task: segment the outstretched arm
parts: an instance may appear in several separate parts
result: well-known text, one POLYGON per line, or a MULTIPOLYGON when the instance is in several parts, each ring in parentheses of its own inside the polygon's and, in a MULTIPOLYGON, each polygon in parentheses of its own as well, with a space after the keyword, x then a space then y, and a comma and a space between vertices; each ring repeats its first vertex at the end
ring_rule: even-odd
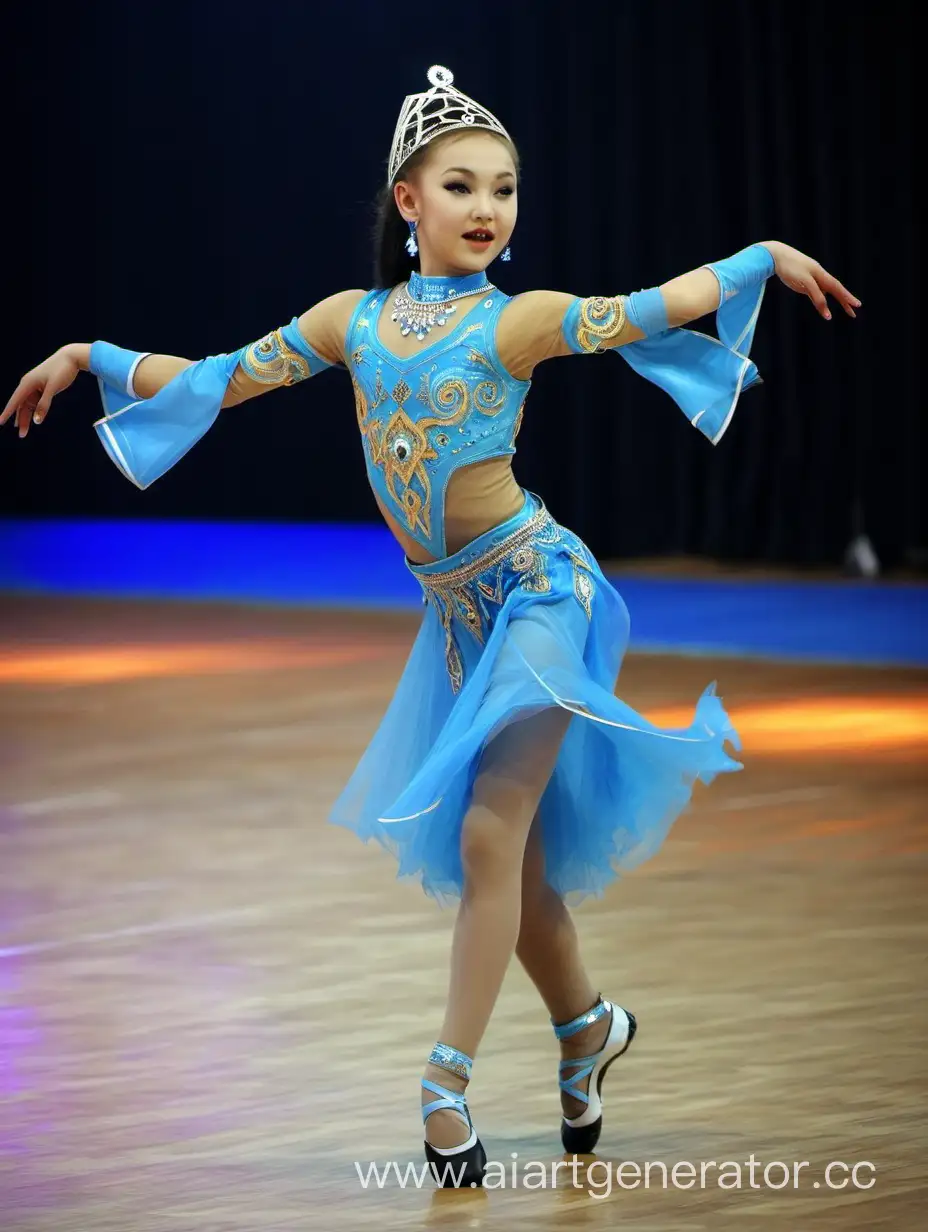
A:
POLYGON ((223 409, 278 387, 297 383, 341 361, 346 321, 364 292, 352 291, 328 298, 298 318, 234 352, 192 361, 176 357, 127 351, 104 342, 63 348, 24 377, 0 418, 0 424, 12 418, 19 424, 20 436, 26 436, 30 422, 41 423, 54 396, 69 386, 82 368, 96 374, 105 413, 94 425, 102 444, 114 465, 135 485, 144 490, 174 466, 210 429, 223 409))
POLYGON ((499 321, 496 343, 501 360, 512 375, 526 380, 538 363, 555 356, 616 350, 638 374, 670 395, 693 426, 716 445, 726 431, 742 392, 761 380, 750 353, 766 282, 775 272, 790 289, 807 296, 824 319, 831 319, 826 296, 832 295, 851 318, 861 303, 817 262, 785 244, 773 241, 752 246, 729 258, 682 275, 658 287, 628 295, 583 298, 543 290, 518 297, 505 307, 499 321), (718 338, 679 327, 714 311, 718 338))
POLYGON ((730 259, 684 273, 651 290, 630 295, 583 297, 552 291, 534 291, 516 297, 501 316, 496 340, 502 361, 514 376, 527 380, 535 366, 546 359, 580 353, 594 353, 635 343, 665 330, 680 327, 720 309, 729 297, 776 274, 791 289, 807 296, 824 319, 831 319, 826 296, 832 295, 852 318, 860 302, 815 260, 778 241, 768 241, 745 250, 730 259))
MULTIPOLYGON (((20 438, 27 435, 30 425, 43 423, 54 397, 70 386, 81 371, 93 373, 125 407, 152 399, 184 372, 203 362, 171 355, 128 351, 104 342, 67 344, 24 375, 0 416, 0 426, 11 420, 18 426, 20 438)), ((292 385, 344 360, 343 341, 350 316, 365 291, 343 291, 321 301, 293 321, 224 358, 228 374, 220 406, 231 407, 281 386, 292 385)), ((114 410, 104 395, 105 410, 114 410)))
MULTIPOLYGON (((343 345, 350 316, 366 291, 350 290, 338 293, 319 302, 288 325, 279 328, 241 349, 222 401, 222 408, 234 406, 279 387, 299 383, 327 367, 344 362, 343 345)), ((133 379, 134 392, 139 399, 150 398, 193 362, 172 356, 152 354, 141 359, 133 379)))

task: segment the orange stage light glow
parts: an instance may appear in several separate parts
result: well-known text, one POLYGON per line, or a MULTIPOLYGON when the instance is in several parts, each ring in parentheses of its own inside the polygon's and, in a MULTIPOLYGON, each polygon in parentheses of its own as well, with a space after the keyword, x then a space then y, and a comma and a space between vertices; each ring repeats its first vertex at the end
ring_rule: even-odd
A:
MULTIPOLYGON (((24 649, 0 648, 0 684, 41 685, 61 687, 164 677, 177 677, 285 669, 342 667, 380 658, 386 651, 375 643, 264 639, 211 642, 185 642, 29 647, 24 649)), ((782 753, 792 755, 896 749, 909 751, 922 745, 928 755, 928 695, 887 696, 865 695, 813 697, 740 706, 735 702, 727 706, 733 722, 742 738, 746 755, 782 753)), ((693 710, 676 706, 652 709, 645 716, 657 726, 671 730, 685 728, 692 720, 693 710)))
POLYGON ((315 643, 292 641, 255 640, 229 642, 181 643, 32 648, 25 651, 0 650, 0 683, 13 684, 69 686, 147 678, 208 675, 249 671, 314 667, 324 668, 366 661, 381 656, 381 648, 360 643, 315 643))
MULTIPOLYGON (((923 746, 928 754, 928 696, 899 697, 862 695, 800 698, 795 701, 728 707, 729 715, 742 740, 746 754, 769 753, 801 754, 923 746)), ((650 711, 647 716, 656 725, 667 728, 685 728, 692 720, 692 712, 675 707, 650 711)))

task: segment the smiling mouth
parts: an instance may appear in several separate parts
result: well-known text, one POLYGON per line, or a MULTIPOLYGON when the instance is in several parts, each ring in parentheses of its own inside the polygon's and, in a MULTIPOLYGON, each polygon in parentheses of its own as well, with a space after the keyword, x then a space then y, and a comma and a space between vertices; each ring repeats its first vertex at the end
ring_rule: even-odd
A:
POLYGON ((471 242, 489 243, 493 241, 494 237, 493 233, 484 229, 477 229, 464 234, 462 238, 471 242))

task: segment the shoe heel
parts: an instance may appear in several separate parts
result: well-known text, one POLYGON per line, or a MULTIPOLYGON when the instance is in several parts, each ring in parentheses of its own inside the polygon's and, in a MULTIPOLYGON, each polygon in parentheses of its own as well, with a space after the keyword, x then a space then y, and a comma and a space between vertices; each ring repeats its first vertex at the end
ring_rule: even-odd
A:
POLYGON ((481 1188, 486 1171, 487 1157, 479 1137, 475 1144, 465 1151, 441 1153, 428 1142, 424 1142, 425 1156, 436 1184, 442 1188, 481 1188))

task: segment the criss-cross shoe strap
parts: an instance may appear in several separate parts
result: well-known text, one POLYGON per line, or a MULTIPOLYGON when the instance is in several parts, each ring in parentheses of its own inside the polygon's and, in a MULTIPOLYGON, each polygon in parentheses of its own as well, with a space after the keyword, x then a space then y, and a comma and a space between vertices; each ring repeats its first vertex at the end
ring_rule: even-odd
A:
POLYGON ((423 1123, 425 1122, 430 1114, 441 1109, 453 1110, 470 1126, 470 1120, 465 1096, 447 1089, 426 1079, 422 1079, 421 1083, 423 1087, 441 1097, 422 1106, 423 1123))
POLYGON ((593 1056, 565 1060, 560 1062, 558 1074, 563 1075, 566 1070, 579 1066, 579 1071, 573 1074, 569 1078, 559 1077, 559 1086, 565 1092, 585 1103, 590 1102, 587 1093, 577 1088, 574 1084, 582 1081, 592 1074, 596 1061, 602 1053, 598 1053, 593 1056))

